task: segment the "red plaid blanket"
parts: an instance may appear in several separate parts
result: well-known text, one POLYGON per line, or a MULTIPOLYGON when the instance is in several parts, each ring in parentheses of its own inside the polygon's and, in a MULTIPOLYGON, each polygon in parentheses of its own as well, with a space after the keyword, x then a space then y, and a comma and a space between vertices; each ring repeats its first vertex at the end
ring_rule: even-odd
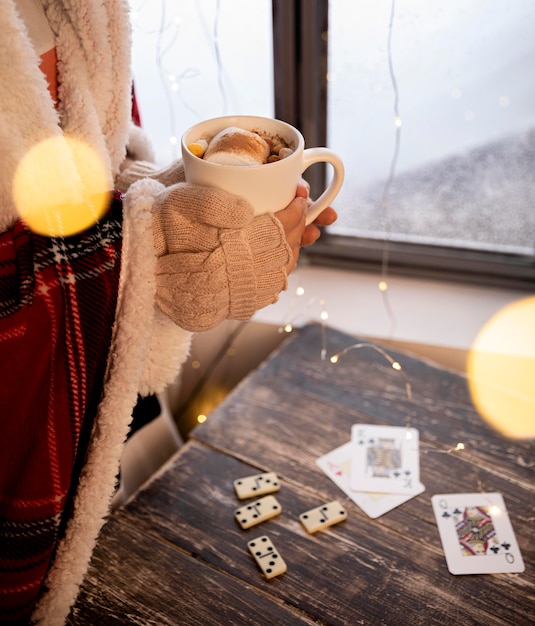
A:
POLYGON ((0 622, 24 623, 30 615, 66 524, 101 394, 116 308, 121 255, 121 201, 116 193, 105 217, 89 231, 65 239, 41 237, 33 234, 21 223, 0 236, 0 622))

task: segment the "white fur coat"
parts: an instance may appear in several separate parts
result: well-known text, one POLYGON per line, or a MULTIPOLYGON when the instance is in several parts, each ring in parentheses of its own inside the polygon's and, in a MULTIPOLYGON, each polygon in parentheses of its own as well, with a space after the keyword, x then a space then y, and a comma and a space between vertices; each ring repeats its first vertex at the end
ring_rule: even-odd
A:
MULTIPOLYGON (((127 0, 43 0, 49 22, 54 33, 58 60, 59 103, 55 109, 45 79, 38 67, 39 59, 29 40, 25 26, 17 12, 15 0, 0 0, 0 232, 9 229, 18 218, 12 198, 12 181, 18 162, 31 147, 43 139, 69 133, 89 143, 105 165, 111 189, 125 155, 131 128, 129 15, 127 0)), ((154 307, 154 257, 151 210, 154 196, 163 188, 159 182, 144 179, 134 185, 124 196, 123 248, 119 297, 106 381, 88 456, 76 496, 75 514, 69 524, 46 582, 47 590, 40 600, 33 617, 41 624, 63 624, 75 600, 99 532, 108 513, 121 455, 137 394, 160 391, 175 378, 189 350, 190 335, 176 326, 154 307)))

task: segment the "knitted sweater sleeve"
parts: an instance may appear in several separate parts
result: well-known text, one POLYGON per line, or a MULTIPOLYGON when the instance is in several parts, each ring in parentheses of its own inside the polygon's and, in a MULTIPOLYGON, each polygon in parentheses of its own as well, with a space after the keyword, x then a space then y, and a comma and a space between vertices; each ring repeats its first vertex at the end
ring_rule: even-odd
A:
POLYGON ((156 301, 162 311, 184 329, 194 331, 208 330, 225 319, 247 320, 256 310, 276 301, 280 292, 287 287, 286 265, 290 262, 292 254, 280 221, 273 215, 254 216, 253 208, 244 200, 220 190, 190 185, 183 183, 168 188, 158 196, 153 208, 153 232, 157 258, 156 277, 156 301))

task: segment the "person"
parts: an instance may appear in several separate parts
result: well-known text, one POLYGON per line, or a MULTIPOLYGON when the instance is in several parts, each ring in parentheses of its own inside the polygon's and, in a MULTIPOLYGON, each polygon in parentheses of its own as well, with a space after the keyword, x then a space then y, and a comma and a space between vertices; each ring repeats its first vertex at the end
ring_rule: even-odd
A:
POLYGON ((337 217, 332 208, 326 209, 313 225, 305 226, 308 189, 301 183, 290 206, 275 214, 256 217, 247 202, 230 194, 185 184, 181 161, 157 168, 144 133, 132 123, 129 17, 126 0, 1 0, 0 5, 0 94, 0 377, 0 612, 3 623, 63 624, 75 600, 116 487, 120 457, 137 397, 159 392, 175 380, 188 353, 191 333, 207 330, 225 319, 248 320, 258 309, 276 301, 298 259, 300 247, 313 243, 319 235, 318 226, 331 224, 337 217), (93 170, 79 155, 83 146, 100 160, 106 183, 104 210, 98 210, 86 193, 86 170, 93 170), (73 229, 71 217, 86 208, 95 219, 73 229), (35 226, 27 204, 44 205, 40 226, 35 226))

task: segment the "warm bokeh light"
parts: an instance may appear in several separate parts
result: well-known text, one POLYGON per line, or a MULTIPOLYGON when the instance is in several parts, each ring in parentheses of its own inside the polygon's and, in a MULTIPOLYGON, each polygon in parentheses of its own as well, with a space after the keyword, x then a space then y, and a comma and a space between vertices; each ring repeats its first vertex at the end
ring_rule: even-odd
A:
POLYGON ((92 226, 105 212, 108 204, 109 188, 105 167, 93 149, 85 143, 72 137, 59 136, 49 138, 34 146, 19 163, 14 179, 13 188, 13 198, 19 215, 34 232, 48 236, 68 236, 82 231, 92 226))
POLYGON ((491 426, 510 438, 535 438, 535 297, 529 297, 513 303, 500 311, 485 325, 474 342, 467 361, 470 391, 475 405, 482 416, 491 426))

